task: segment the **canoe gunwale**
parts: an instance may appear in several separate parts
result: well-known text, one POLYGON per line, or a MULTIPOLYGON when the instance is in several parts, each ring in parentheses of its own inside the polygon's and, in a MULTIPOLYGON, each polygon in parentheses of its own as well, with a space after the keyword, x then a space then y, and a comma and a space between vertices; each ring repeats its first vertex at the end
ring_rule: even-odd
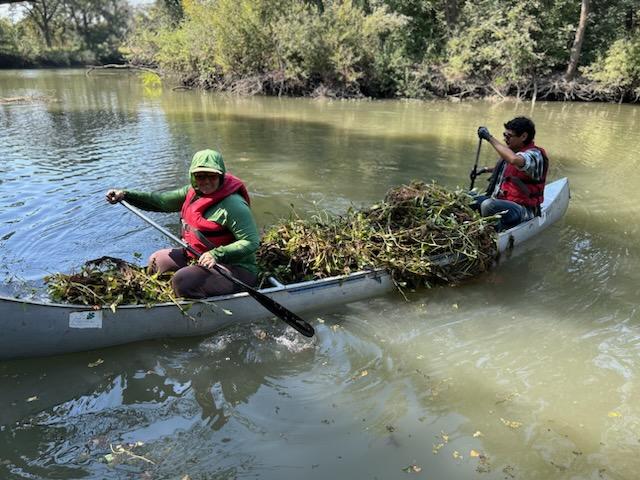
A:
MULTIPOLYGON (((291 284, 284 284, 281 286, 265 288, 258 290, 262 293, 268 295, 283 292, 288 292, 292 293, 305 290, 332 286, 338 283, 344 283, 350 281, 358 280, 363 277, 370 276, 374 279, 386 274, 386 270, 382 269, 374 269, 370 270, 364 270, 345 275, 341 275, 291 284)), ((246 291, 236 293, 200 299, 182 300, 175 303, 169 302, 155 303, 150 305, 140 304, 126 304, 117 306, 117 310, 122 309, 149 309, 158 307, 177 306, 175 305, 186 306, 198 303, 212 304, 228 300, 250 296, 246 291)), ((63 303, 58 303, 25 299, 0 295, 0 301, 5 301, 33 305, 70 309, 92 309, 92 305, 63 303)), ((110 306, 101 306, 99 310, 110 310, 110 306)))

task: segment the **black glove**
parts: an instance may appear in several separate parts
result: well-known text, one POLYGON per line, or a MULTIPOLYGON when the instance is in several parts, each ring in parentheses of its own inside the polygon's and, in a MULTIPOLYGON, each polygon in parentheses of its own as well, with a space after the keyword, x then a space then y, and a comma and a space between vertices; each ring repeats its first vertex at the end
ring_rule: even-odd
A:
POLYGON ((491 136, 490 132, 489 131, 486 127, 482 126, 481 125, 478 129, 477 133, 480 139, 484 139, 488 141, 490 140, 491 136))

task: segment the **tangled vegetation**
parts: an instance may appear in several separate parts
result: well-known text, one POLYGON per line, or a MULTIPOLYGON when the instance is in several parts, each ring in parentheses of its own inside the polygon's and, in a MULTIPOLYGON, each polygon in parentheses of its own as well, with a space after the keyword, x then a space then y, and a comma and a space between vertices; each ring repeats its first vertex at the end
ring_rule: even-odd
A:
POLYGON ((295 282, 351 273, 362 269, 383 268, 390 272, 397 285, 415 287, 443 283, 453 284, 487 270, 491 266, 496 254, 495 230, 492 225, 492 218, 483 218, 471 209, 469 196, 464 191, 450 191, 436 184, 414 182, 409 185, 397 187, 388 192, 383 202, 363 210, 352 209, 341 217, 317 216, 310 221, 293 218, 272 227, 264 234, 258 257, 264 277, 273 276, 281 281, 295 282))
MULTIPOLYGON (((282 282, 289 283, 351 273, 359 270, 382 268, 388 270, 399 287, 429 286, 438 283, 455 283, 486 270, 491 266, 496 254, 495 232, 492 218, 483 218, 469 207, 469 195, 462 191, 451 191, 435 184, 413 183, 391 189, 381 203, 362 210, 351 209, 343 216, 332 217, 326 214, 306 220, 293 218, 272 226, 265 234, 258 255, 263 279, 273 276, 282 282)), ((59 273, 45 278, 52 299, 59 302, 114 307, 121 304, 151 304, 176 300, 167 277, 147 273, 146 269, 112 257, 102 257, 86 263, 78 272, 67 275, 59 273)))
POLYGON ((177 302, 167 276, 160 278, 155 274, 148 274, 146 268, 137 266, 118 258, 105 256, 87 262, 82 266, 79 272, 68 274, 58 273, 45 277, 51 299, 58 302, 96 306, 108 306, 114 309, 121 304, 143 304, 148 305, 161 302, 177 302))

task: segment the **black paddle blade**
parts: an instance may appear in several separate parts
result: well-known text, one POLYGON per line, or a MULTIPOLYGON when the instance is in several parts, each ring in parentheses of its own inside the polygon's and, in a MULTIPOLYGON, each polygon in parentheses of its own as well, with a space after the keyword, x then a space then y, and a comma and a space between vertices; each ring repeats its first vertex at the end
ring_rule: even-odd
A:
POLYGON ((265 308, 303 335, 309 337, 313 337, 315 333, 314 328, 309 324, 294 313, 287 309, 282 305, 228 273, 228 271, 216 264, 212 267, 226 278, 242 288, 265 308))
POLYGON ((314 328, 309 324, 294 313, 287 309, 283 306, 255 289, 250 288, 245 290, 250 295, 265 308, 303 335, 307 337, 313 337, 315 333, 314 328))

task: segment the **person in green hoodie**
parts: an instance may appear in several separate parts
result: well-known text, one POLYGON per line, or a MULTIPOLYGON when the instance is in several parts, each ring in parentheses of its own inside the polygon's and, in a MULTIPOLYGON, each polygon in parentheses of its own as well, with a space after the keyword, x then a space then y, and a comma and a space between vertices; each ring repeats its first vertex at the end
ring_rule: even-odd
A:
POLYGON ((125 200, 143 210, 165 212, 181 212, 182 234, 183 240, 201 254, 196 264, 195 256, 184 248, 163 249, 153 253, 149 259, 149 271, 161 273, 176 271, 172 279, 172 286, 177 296, 189 298, 203 298, 240 291, 235 285, 211 267, 216 264, 228 270, 233 276, 252 286, 256 285, 258 270, 256 260, 256 252, 259 246, 259 234, 250 207, 250 199, 246 188, 241 180, 227 172, 222 155, 214 150, 203 150, 194 154, 189 171, 190 184, 175 190, 151 193, 135 191, 111 189, 106 193, 107 201, 112 204, 125 200))

